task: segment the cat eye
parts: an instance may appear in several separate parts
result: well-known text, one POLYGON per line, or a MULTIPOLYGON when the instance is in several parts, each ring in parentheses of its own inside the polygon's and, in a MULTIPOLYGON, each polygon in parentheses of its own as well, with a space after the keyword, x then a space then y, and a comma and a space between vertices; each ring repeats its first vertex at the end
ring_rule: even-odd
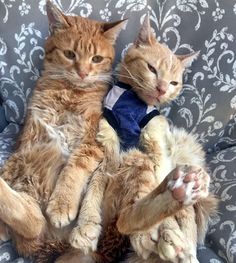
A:
POLYGON ((76 57, 75 53, 73 51, 69 50, 65 50, 64 53, 64 54, 67 58, 72 60, 73 59, 76 57))
POLYGON ((157 75, 157 72, 155 68, 148 63, 148 68, 150 71, 156 75, 157 75))
POLYGON ((98 63, 102 62, 104 58, 103 57, 99 55, 96 55, 92 57, 92 62, 94 63, 98 63))
POLYGON ((179 83, 175 81, 171 81, 170 84, 174 86, 177 86, 178 84, 179 83))

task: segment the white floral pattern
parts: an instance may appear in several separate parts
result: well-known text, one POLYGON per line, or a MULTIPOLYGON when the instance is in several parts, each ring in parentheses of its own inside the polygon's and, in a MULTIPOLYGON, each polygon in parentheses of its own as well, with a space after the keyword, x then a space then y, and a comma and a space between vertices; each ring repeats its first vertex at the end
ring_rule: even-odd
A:
MULTIPOLYGON (((235 1, 203 0, 109 0, 52 0, 66 15, 79 15, 107 21, 129 18, 129 22, 125 30, 121 32, 116 48, 117 54, 116 61, 119 61, 120 57, 130 45, 136 36, 138 28, 145 14, 149 12, 152 26, 159 40, 166 43, 176 54, 183 54, 196 50, 200 50, 200 55, 191 68, 186 71, 183 91, 176 101, 161 110, 167 115, 175 125, 186 128, 190 132, 196 133, 208 154, 208 163, 212 173, 212 189, 215 194, 220 197, 220 212, 212 221, 207 240, 210 248, 203 247, 199 248, 199 261, 212 263, 227 262, 236 262, 236 227, 235 223, 236 213, 236 198, 235 194, 236 182, 235 166, 236 158, 236 49, 235 41, 236 33, 236 6, 235 1)), ((5 113, 0 120, 4 120, 2 131, 0 135, 0 167, 9 155, 14 146, 14 142, 22 126, 26 113, 26 105, 36 81, 40 75, 44 56, 43 44, 48 34, 48 24, 46 16, 45 4, 46 0, 0 0, 0 114, 5 113)), ((2 245, 0 249, 0 262, 26 262, 26 260, 18 259, 13 260, 9 253, 4 250, 2 245)))
POLYGON ((25 3, 25 1, 23 1, 21 5, 19 7, 20 14, 21 16, 26 15, 28 14, 31 7, 30 5, 25 3))

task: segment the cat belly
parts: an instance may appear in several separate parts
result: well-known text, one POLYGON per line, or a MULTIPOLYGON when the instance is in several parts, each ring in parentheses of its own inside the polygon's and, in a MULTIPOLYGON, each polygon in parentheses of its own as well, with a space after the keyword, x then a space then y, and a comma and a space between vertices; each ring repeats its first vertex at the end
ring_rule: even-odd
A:
POLYGON ((82 123, 83 123, 82 119, 78 120, 78 117, 75 121, 74 119, 74 124, 72 124, 67 120, 63 121, 66 123, 60 125, 43 123, 44 126, 46 131, 49 138, 53 143, 57 145, 58 149, 60 150, 64 157, 68 157, 75 147, 78 147, 83 137, 84 133, 84 131, 82 123))
MULTIPOLYGON (((76 127, 70 127, 72 126, 67 124, 61 125, 47 124, 41 120, 40 123, 41 127, 43 126, 44 133, 41 137, 39 141, 35 142, 29 147, 25 147, 22 145, 17 153, 12 158, 16 163, 12 165, 16 167, 13 175, 10 179, 6 177, 6 180, 15 191, 22 191, 27 193, 41 203, 43 207, 48 201, 56 183, 58 176, 63 168, 66 164, 70 155, 74 148, 79 146, 81 140, 81 136, 77 136, 77 132, 80 131, 79 126, 77 131, 76 132, 76 127), (21 170, 17 168, 21 166, 21 170)), ((80 135, 83 135, 82 130, 80 135)))

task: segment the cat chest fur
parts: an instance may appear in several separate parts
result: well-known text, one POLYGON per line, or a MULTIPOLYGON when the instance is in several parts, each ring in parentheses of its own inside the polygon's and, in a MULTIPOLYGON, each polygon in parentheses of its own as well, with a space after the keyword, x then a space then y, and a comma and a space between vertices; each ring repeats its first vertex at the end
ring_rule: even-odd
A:
MULTIPOLYGON (((52 92, 46 92, 35 94, 35 95, 31 105, 31 113, 33 120, 38 126, 38 129, 43 129, 41 140, 45 142, 53 142, 59 146, 64 156, 68 156, 76 147, 86 139, 86 136, 96 129, 101 113, 101 102, 97 103, 93 97, 93 103, 90 103, 91 98, 88 96, 80 97, 75 95, 72 91, 52 92), (54 97, 56 99, 48 101, 50 97, 54 97)), ((99 98, 98 93, 96 98, 99 98)))

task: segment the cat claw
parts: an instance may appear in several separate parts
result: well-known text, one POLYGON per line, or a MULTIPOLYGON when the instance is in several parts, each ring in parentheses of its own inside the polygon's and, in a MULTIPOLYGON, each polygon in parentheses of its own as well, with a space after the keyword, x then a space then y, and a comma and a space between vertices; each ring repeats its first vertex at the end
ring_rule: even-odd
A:
POLYGON ((84 254, 88 254, 90 251, 94 251, 97 249, 97 245, 101 230, 101 225, 99 224, 89 223, 82 226, 78 226, 73 229, 72 231, 69 239, 71 246, 77 249, 80 249, 84 254))
POLYGON ((178 166, 173 172, 172 181, 171 179, 168 183, 168 188, 172 193, 172 197, 176 200, 183 203, 185 205, 190 205, 196 203, 198 199, 204 198, 208 196, 208 189, 210 181, 209 175, 202 169, 198 167, 188 166, 178 166))

